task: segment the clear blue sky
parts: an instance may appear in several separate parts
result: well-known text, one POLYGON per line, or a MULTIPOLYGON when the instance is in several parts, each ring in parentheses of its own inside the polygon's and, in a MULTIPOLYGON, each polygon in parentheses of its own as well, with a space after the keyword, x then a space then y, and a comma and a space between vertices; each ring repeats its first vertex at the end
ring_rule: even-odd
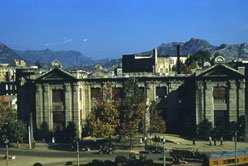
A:
POLYGON ((165 43, 176 41, 187 42, 191 37, 205 39, 214 45, 218 45, 222 43, 239 43, 248 42, 248 0, 0 0, 0 42, 5 44, 14 49, 24 50, 29 49, 43 49, 48 48, 54 50, 76 50, 81 52, 86 56, 96 59, 121 57, 124 54, 146 51, 165 43))

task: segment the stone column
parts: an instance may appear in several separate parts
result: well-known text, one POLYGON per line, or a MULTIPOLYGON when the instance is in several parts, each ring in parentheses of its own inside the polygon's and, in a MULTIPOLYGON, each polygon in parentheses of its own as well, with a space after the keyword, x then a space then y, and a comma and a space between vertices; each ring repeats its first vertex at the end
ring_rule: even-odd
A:
POLYGON ((44 120, 43 105, 43 92, 41 84, 36 84, 36 101, 35 99, 36 103, 36 126, 39 127, 40 127, 40 126, 44 120))
POLYGON ((43 102, 44 106, 44 118, 45 122, 47 122, 49 129, 50 130, 54 129, 53 128, 53 122, 52 107, 52 92, 49 84, 44 84, 44 97, 43 95, 44 99, 43 98, 44 104, 43 102))
POLYGON ((239 113, 238 117, 244 115, 245 115, 245 84, 243 80, 241 81, 240 82, 238 91, 239 97, 238 95, 239 107, 239 113))
POLYGON ((65 83, 64 90, 65 88, 65 109, 64 107, 65 111, 64 109, 65 113, 65 123, 68 124, 71 120, 72 122, 72 115, 73 117, 72 112, 72 91, 71 84, 69 83, 65 83))
POLYGON ((91 110, 91 94, 90 87, 92 87, 88 84, 84 84, 83 87, 84 87, 83 90, 84 97, 83 98, 84 109, 83 109, 85 117, 86 119, 86 117, 89 113, 91 110))
POLYGON ((214 108, 213 93, 213 86, 211 82, 209 81, 206 82, 205 91, 205 115, 206 119, 207 119, 211 122, 213 126, 215 125, 214 122, 214 108))
POLYGON ((228 101, 229 105, 229 119, 230 123, 232 121, 236 121, 237 119, 237 86, 235 81, 233 80, 232 79, 229 83, 229 103, 228 101))
POLYGON ((198 81, 197 83, 196 81, 196 99, 195 97, 196 104, 195 109, 196 107, 196 125, 197 125, 204 120, 204 102, 203 104, 204 98, 203 88, 202 82, 198 81))
POLYGON ((77 130, 77 138, 81 138, 82 129, 80 117, 79 102, 79 90, 78 86, 79 87, 77 83, 74 83, 73 86, 73 122, 75 123, 77 130))

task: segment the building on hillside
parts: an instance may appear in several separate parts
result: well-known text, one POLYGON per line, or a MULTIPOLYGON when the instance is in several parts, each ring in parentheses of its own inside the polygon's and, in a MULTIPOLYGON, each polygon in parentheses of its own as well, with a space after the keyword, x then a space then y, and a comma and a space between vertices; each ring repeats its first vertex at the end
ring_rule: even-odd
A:
POLYGON ((23 60, 16 60, 15 58, 14 63, 16 67, 26 67, 26 62, 23 60))
MULTIPOLYGON (((185 128, 187 123, 190 130, 196 131, 196 126, 207 118, 215 127, 219 126, 218 122, 220 118, 227 124, 232 121, 237 122, 240 117, 245 116, 247 121, 247 96, 245 68, 243 67, 232 68, 227 64, 219 62, 212 66, 209 66, 203 69, 197 69, 192 75, 168 75, 153 73, 146 75, 135 75, 135 79, 139 87, 150 102, 156 104, 156 109, 161 110, 166 121, 166 127, 168 132, 178 132, 185 128)), ((63 70, 60 66, 53 66, 55 67, 47 71, 39 69, 30 69, 26 68, 17 70, 17 84, 18 112, 21 118, 28 121, 31 112, 33 116, 33 121, 38 128, 43 122, 47 122, 50 130, 55 130, 57 126, 65 126, 71 121, 75 122, 77 129, 77 135, 80 139, 82 135, 82 128, 85 123, 87 116, 90 112, 98 95, 103 93, 104 95, 107 86, 111 85, 112 94, 119 94, 123 89, 123 83, 128 79, 134 77, 131 75, 120 75, 112 76, 112 74, 107 73, 99 66, 90 74, 79 77, 75 75, 75 71, 73 72, 63 70)), ((248 141, 248 123, 246 123, 246 138, 248 141)), ((153 72, 152 68, 147 68, 146 72, 153 72)), ((147 124, 149 127, 149 118, 147 124)))
POLYGON ((179 51, 179 47, 177 53, 179 55, 158 55, 158 53, 156 47, 153 51, 153 54, 149 55, 138 54, 124 55, 123 54, 122 63, 122 72, 125 73, 131 74, 132 73, 138 73, 146 75, 146 74, 150 73, 158 75, 169 75, 174 74, 176 73, 176 69, 177 61, 179 61, 184 64, 188 57, 187 55, 180 55, 179 51))
POLYGON ((13 67, 0 67, 0 82, 5 81, 10 81, 8 82, 12 81, 15 81, 15 75, 16 69, 13 67))

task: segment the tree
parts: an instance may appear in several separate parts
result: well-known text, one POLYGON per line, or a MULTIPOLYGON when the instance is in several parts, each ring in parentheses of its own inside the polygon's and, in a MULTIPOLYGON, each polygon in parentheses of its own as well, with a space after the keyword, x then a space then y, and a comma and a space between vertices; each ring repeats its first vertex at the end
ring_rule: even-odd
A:
POLYGON ((197 52, 189 57, 186 61, 186 65, 189 66, 191 63, 196 62, 198 63, 199 67, 203 67, 205 61, 206 62, 210 62, 210 60, 211 54, 207 51, 203 51, 201 50, 197 52))
POLYGON ((43 140, 48 141, 52 134, 53 133, 49 131, 49 128, 47 123, 45 122, 43 122, 40 127, 41 128, 37 129, 37 131, 35 135, 36 135, 36 139, 41 140, 43 140))
POLYGON ((9 139, 9 140, 17 143, 17 147, 19 147, 19 143, 22 142, 23 142, 24 139, 27 134, 27 128, 25 123, 21 121, 11 121, 8 123, 4 124, 4 126, 2 128, 3 133, 2 134, 9 139))
POLYGON ((100 95, 97 99, 95 107, 92 110, 89 116, 88 121, 89 126, 92 132, 92 135, 96 137, 101 137, 113 135, 116 135, 120 126, 120 115, 119 111, 120 103, 119 99, 115 98, 113 97, 115 96, 111 96, 111 86, 107 85, 105 92, 103 96, 100 95))
POLYGON ((161 116, 161 111, 160 111, 156 109, 151 109, 150 114, 150 132, 155 133, 164 133, 166 131, 166 127, 165 120, 164 121, 162 114, 161 116))
POLYGON ((244 136, 245 134, 245 115, 243 115, 239 117, 237 123, 238 136, 241 137, 239 136, 244 136))
POLYGON ((185 65, 186 65, 183 69, 183 73, 186 74, 190 74, 193 68, 194 69, 198 67, 203 67, 205 62, 210 62, 211 54, 207 51, 203 51, 201 50, 192 55, 186 60, 185 65))
POLYGON ((207 139, 210 135, 210 133, 212 129, 212 123, 207 120, 209 119, 205 119, 200 123, 198 124, 197 129, 197 134, 199 138, 203 139, 207 139))
POLYGON ((56 142, 63 142, 65 139, 65 129, 66 128, 62 127, 62 125, 57 125, 54 132, 54 136, 56 140, 56 142))
POLYGON ((122 129, 122 134, 128 135, 130 138, 130 146, 132 149, 132 139, 139 126, 142 126, 142 120, 144 117, 144 115, 146 107, 146 101, 144 96, 144 92, 140 89, 139 88, 134 78, 132 80, 132 78, 125 81, 123 87, 124 87, 124 91, 123 108, 123 113, 122 111, 123 117, 121 125, 122 129))
POLYGON ((18 142, 22 142, 24 138, 26 133, 24 129, 25 128, 25 124, 23 122, 19 121, 17 121, 17 114, 16 110, 11 108, 10 104, 2 99, 0 99, 0 130, 1 140, 5 138, 7 138, 12 141, 16 141, 18 146, 18 142), (21 133, 22 132, 24 133, 21 133))
POLYGON ((0 125, 4 125, 2 124, 7 123, 9 122, 17 119, 17 113, 15 109, 12 109, 8 102, 7 102, 2 99, 0 99, 0 123, 3 123, 1 124, 0 125))
POLYGON ((76 128, 75 123, 71 121, 72 122, 69 122, 66 128, 66 132, 65 133, 66 137, 66 141, 69 142, 73 142, 76 138, 76 130, 77 132, 76 128))
POLYGON ((221 116, 217 118, 215 125, 214 132, 217 137, 223 137, 227 138, 231 136, 229 135, 232 135, 232 132, 233 134, 236 128, 236 122, 232 122, 228 124, 225 120, 224 116, 221 116))

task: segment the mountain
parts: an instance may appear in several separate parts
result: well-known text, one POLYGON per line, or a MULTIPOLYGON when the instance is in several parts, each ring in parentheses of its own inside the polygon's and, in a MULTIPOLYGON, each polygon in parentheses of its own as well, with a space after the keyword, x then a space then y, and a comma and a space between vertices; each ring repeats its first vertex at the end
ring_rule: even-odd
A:
POLYGON ((15 59, 18 60, 24 59, 13 50, 5 45, 1 43, 0 44, 0 63, 6 63, 13 64, 15 59))
MULTIPOLYGON (((19 51, 15 51, 5 45, 0 43, 0 63, 6 63, 13 64, 14 59, 23 59, 27 61, 29 65, 39 61, 40 64, 50 65, 53 60, 56 59, 62 63, 65 68, 72 69, 83 69, 88 71, 92 71, 96 64, 100 64, 109 71, 114 69, 116 67, 121 65, 121 58, 115 59, 110 59, 94 60, 90 58, 85 56, 80 52, 71 50, 69 51, 54 51, 49 49, 41 50, 33 50, 19 51)), ((218 46, 214 46, 207 41, 202 39, 191 38, 188 42, 171 42, 166 44, 164 43, 157 47, 159 55, 176 55, 177 51, 176 50, 176 46, 179 45, 181 54, 186 55, 193 54, 199 50, 208 51, 212 54, 218 52, 225 55, 226 60, 230 60, 234 58, 241 58, 248 61, 248 43, 234 44, 222 44, 218 46)), ((147 51, 139 54, 151 54, 153 51, 147 51)))
POLYGON ((88 57, 86 57, 80 52, 71 50, 67 51, 61 50, 63 51, 53 51, 49 49, 44 49, 46 50, 35 50, 17 51, 17 52, 20 56, 33 62, 38 62, 44 64, 51 64, 52 61, 56 59, 60 61, 65 68, 73 68, 80 67, 86 64, 94 64, 94 60, 88 57))
MULTIPOLYGON (((184 55, 193 54, 200 50, 205 51, 207 51, 213 54, 217 52, 222 54, 225 55, 226 60, 230 60, 236 58, 241 58, 247 60, 248 58, 248 45, 247 43, 235 44, 222 44, 219 46, 215 46, 211 44, 207 41, 202 39, 198 39, 192 38, 190 40, 184 43, 182 42, 173 42, 165 44, 162 44, 157 47, 159 56, 160 55, 176 55, 177 51, 176 50, 176 46, 179 45, 180 47, 180 53, 184 55)), ((140 54, 145 54, 149 53, 149 54, 153 51, 147 51, 140 54)))

